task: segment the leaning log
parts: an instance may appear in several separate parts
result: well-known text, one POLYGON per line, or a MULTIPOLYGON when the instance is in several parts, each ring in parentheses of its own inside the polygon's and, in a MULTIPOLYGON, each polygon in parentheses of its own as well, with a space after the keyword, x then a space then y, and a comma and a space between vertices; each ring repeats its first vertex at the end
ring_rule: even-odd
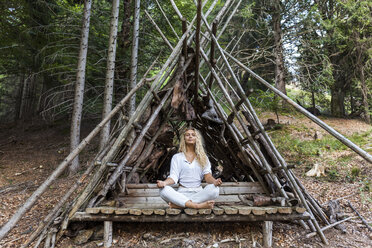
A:
MULTIPOLYGON (((302 193, 298 187, 292 175, 285 170, 283 170, 286 174, 294 187, 295 192, 296 191, 305 207, 309 211, 312 216, 311 220, 318 233, 322 240, 325 244, 328 244, 328 241, 320 229, 318 222, 317 222, 312 214, 310 209, 302 193)), ((232 77, 234 82, 237 86, 239 90, 243 95, 245 93, 244 92, 231 67, 225 55, 224 51, 216 39, 217 38, 212 35, 212 31, 207 21, 203 15, 202 14, 202 18, 206 26, 208 31, 211 35, 212 40, 216 43, 217 47, 220 52, 223 59, 229 70, 230 74, 232 77)), ((249 98, 245 98, 246 102, 252 111, 253 113, 254 111, 248 99, 249 98)), ((277 179, 276 177, 272 178, 274 179, 275 184, 278 184, 277 179)), ((285 162, 281 165, 286 168, 286 166, 285 162)), ((212 69, 210 68, 213 73, 213 67, 212 69)), ((269 170, 270 172, 270 168, 266 168, 269 170)), ((204 55, 202 51, 203 56, 204 58, 204 55)), ((284 191, 284 195, 285 197, 285 193, 284 191)))
POLYGON ((33 205, 39 197, 39 196, 45 192, 45 191, 56 178, 61 175, 61 174, 73 159, 87 146, 90 142, 101 130, 104 126, 124 105, 136 91, 142 87, 145 82, 144 78, 139 84, 128 93, 125 98, 121 100, 119 104, 106 116, 86 138, 82 140, 78 146, 65 158, 63 162, 59 164, 57 168, 54 171, 44 182, 27 200, 17 211, 4 226, 1 227, 0 232, 0 240, 4 238, 7 234, 16 224, 21 218, 33 205))
POLYGON ((372 163, 372 156, 345 137, 329 126, 321 120, 296 103, 284 94, 255 73, 226 51, 222 50, 222 52, 226 55, 242 68, 248 72, 260 82, 289 103, 296 109, 325 130, 345 145, 347 146, 369 162, 372 163))
POLYGON ((367 227, 370 232, 372 232, 372 228, 370 226, 367 222, 360 214, 353 206, 350 201, 348 201, 348 205, 358 216, 362 221, 365 226, 367 227))
MULTIPOLYGON (((347 218, 346 218, 342 220, 336 222, 326 226, 320 229, 323 231, 327 230, 328 229, 338 225, 351 219, 356 218, 357 217, 352 216, 347 218)), ((314 236, 318 233, 316 232, 312 232, 308 234, 307 233, 306 238, 309 238, 314 236)))

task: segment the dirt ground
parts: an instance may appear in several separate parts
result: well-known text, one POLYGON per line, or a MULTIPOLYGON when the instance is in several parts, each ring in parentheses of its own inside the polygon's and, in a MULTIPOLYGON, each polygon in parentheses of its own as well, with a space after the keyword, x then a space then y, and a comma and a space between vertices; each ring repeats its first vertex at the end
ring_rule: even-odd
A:
MULTIPOLYGON (((69 136, 67 126, 46 127, 34 124, 23 128, 8 126, 0 126, 0 225, 4 224, 68 154, 69 136)), ((114 224, 114 247, 259 247, 262 242, 261 223, 225 223, 221 224, 213 223, 170 224, 166 223, 156 224, 133 223, 129 224, 114 224)), ((291 223, 283 223, 275 222, 273 229, 273 247, 372 247, 372 235, 361 223, 357 218, 350 222, 346 222, 346 235, 333 228, 324 232, 330 244, 326 246, 321 242, 319 237, 305 238, 305 234, 309 232, 298 225, 291 223)), ((363 189, 365 181, 358 180, 348 181, 342 178, 332 182, 323 178, 311 178, 304 176, 305 168, 299 167, 294 170, 307 189, 321 204, 325 204, 330 200, 350 196, 340 201, 346 214, 354 216, 353 212, 346 205, 348 199, 366 220, 372 222, 372 193, 363 189)), ((36 228, 38 224, 64 193, 68 190, 75 178, 64 175, 58 179, 21 220, 13 230, 0 243, 0 247, 20 247, 36 228)), ((344 135, 370 130, 371 126, 357 120, 349 120, 328 118, 323 120, 344 135)), ((343 168, 359 167, 370 177, 372 166, 349 150, 326 155, 335 158, 347 155, 352 157, 343 168)), ((64 237, 58 242, 57 247, 103 247, 102 238, 98 235, 97 240, 78 246, 73 241, 73 237, 64 237)), ((283 124, 301 123, 315 129, 321 130, 307 119, 281 115, 280 120, 283 124)), ((82 155, 82 160, 86 161, 96 151, 92 148, 82 155)), ((265 114, 262 119, 273 118, 272 114, 265 114)), ((92 223, 99 229, 103 223, 92 223)), ((82 136, 90 130, 86 127, 82 136)), ((306 135, 298 134, 305 139, 306 135)), ((371 148, 371 144, 363 148, 371 148)))

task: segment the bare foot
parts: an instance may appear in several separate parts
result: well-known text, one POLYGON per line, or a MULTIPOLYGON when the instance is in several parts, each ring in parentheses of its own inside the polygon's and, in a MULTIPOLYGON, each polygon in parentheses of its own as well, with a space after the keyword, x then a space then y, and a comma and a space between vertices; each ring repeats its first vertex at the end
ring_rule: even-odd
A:
POLYGON ((168 204, 170 208, 174 208, 181 209, 182 207, 170 202, 168 204))
POLYGON ((211 200, 209 201, 208 201, 200 203, 195 203, 191 201, 186 202, 186 206, 187 208, 204 209, 212 209, 214 207, 215 201, 211 200))
POLYGON ((216 201, 210 200, 212 201, 208 201, 201 203, 197 204, 199 205, 198 208, 205 209, 213 209, 215 202, 216 201))

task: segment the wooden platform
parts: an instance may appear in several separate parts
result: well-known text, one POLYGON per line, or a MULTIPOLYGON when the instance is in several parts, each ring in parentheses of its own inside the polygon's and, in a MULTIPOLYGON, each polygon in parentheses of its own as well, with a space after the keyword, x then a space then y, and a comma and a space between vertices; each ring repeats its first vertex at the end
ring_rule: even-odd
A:
MULTIPOLYGON (((84 212, 77 212, 70 221, 103 221, 108 220, 113 221, 136 222, 152 222, 173 221, 177 222, 208 221, 214 221, 218 222, 225 221, 257 221, 272 220, 276 221, 285 220, 308 219, 309 217, 304 208, 298 207, 281 207, 277 206, 255 207, 250 207, 242 204, 238 195, 253 194, 263 194, 263 190, 258 182, 224 182, 220 187, 220 194, 213 209, 172 209, 159 197, 159 190, 156 184, 127 184, 127 189, 126 194, 119 195, 118 201, 125 206, 120 208, 104 207, 87 208, 84 212)), ((171 187, 177 188, 178 184, 171 187)))
POLYGON ((107 208, 103 207, 95 208, 89 208, 84 212, 77 212, 70 221, 103 221, 126 222, 196 222, 200 221, 207 222, 255 221, 277 221, 300 220, 298 219, 306 220, 310 218, 310 214, 306 213, 304 208, 280 207, 260 207, 232 206, 227 205, 225 206, 220 206, 213 209, 182 209, 184 210, 167 208, 148 209, 134 208, 107 208))
MULTIPOLYGON (((75 213, 69 221, 100 221, 104 222, 104 241, 105 247, 110 247, 112 243, 112 236, 113 222, 253 222, 260 221, 264 222, 263 227, 263 237, 267 247, 271 247, 272 233, 272 221, 308 220, 311 216, 301 207, 284 207, 276 206, 252 207, 243 205, 238 195, 257 194, 265 193, 259 183, 253 182, 224 182, 220 187, 220 194, 213 209, 177 209, 171 208, 159 197, 159 190, 156 184, 126 184, 126 194, 120 195, 117 200, 124 206, 119 208, 100 206, 102 207, 87 208, 83 211, 75 213)), ((178 187, 177 184, 171 187, 178 187)))

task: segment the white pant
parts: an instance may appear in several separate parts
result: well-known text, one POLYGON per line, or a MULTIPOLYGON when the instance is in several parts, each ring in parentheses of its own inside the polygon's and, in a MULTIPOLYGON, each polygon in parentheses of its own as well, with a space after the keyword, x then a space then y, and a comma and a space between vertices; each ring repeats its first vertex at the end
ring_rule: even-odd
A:
POLYGON ((168 203, 171 202, 179 206, 184 207, 186 202, 190 200, 196 203, 201 203, 210 200, 216 199, 219 195, 219 188, 213 184, 208 184, 203 190, 202 186, 195 188, 188 188, 180 186, 177 192, 173 187, 169 186, 165 186, 164 188, 160 189, 160 197, 168 203))

